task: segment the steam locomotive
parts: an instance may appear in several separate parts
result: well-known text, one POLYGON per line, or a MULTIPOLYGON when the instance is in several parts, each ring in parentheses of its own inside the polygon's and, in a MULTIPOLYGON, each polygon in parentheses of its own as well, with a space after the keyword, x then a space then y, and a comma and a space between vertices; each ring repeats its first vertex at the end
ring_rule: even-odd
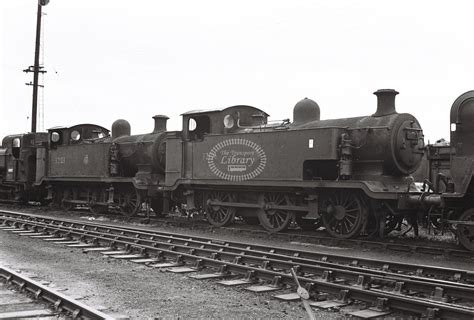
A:
MULTIPOLYGON (((76 205, 88 205, 93 212, 117 210, 126 215, 136 215, 145 201, 158 215, 165 214, 176 204, 185 204, 188 210, 205 209, 209 223, 218 226, 229 225, 237 216, 250 223, 259 223, 270 232, 283 231, 293 220, 303 229, 316 229, 322 225, 333 237, 349 238, 364 234, 383 234, 390 231, 404 217, 413 217, 416 210, 428 207, 439 215, 440 220, 456 223, 459 236, 465 246, 472 248, 473 237, 472 190, 472 137, 474 130, 471 123, 474 112, 474 90, 458 98, 452 108, 451 121, 456 126, 451 135, 448 172, 438 172, 433 181, 426 180, 424 189, 418 188, 412 176, 423 161, 427 149, 420 124, 415 117, 395 110, 395 90, 385 89, 374 92, 378 99, 376 112, 369 116, 328 120, 320 120, 320 107, 312 99, 304 99, 296 104, 293 111, 293 121, 269 122, 267 113, 255 107, 240 105, 209 111, 192 111, 182 114, 183 129, 179 131, 166 131, 167 116, 154 116, 155 128, 151 134, 131 135, 130 124, 124 120, 114 121, 111 132, 101 126, 90 124, 77 125, 69 128, 57 127, 42 133, 9 136, 4 139, 0 153, 1 192, 4 198, 12 201, 31 200, 56 203, 66 209, 76 205)), ((429 158, 428 162, 434 166, 436 160, 429 158)))

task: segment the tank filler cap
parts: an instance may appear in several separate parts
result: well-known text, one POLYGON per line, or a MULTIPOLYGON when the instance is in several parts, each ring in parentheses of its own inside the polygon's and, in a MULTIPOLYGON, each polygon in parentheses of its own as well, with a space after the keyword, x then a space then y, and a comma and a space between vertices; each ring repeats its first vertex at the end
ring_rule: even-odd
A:
POLYGON ((117 119, 112 125, 112 138, 117 138, 123 136, 130 136, 131 132, 131 128, 130 124, 127 120, 121 119, 117 119))
POLYGON ((320 108, 318 104, 312 99, 304 98, 295 105, 293 112, 293 124, 298 125, 317 120, 320 120, 320 108))

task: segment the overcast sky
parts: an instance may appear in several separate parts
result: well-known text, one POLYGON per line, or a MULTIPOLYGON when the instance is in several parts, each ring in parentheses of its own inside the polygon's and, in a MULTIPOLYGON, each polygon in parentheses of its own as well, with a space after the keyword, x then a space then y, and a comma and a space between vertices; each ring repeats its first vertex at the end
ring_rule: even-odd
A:
MULTIPOLYGON (((258 107, 270 114, 273 120, 291 118, 294 104, 304 97, 313 98, 320 106, 322 119, 370 115, 376 109, 376 97, 371 93, 380 88, 392 88, 400 91, 396 103, 398 112, 408 112, 417 117, 425 131, 425 137, 432 141, 449 135, 449 110, 455 98, 465 91, 474 89, 473 1, 354 1, 252 0, 228 1, 190 0, 184 1, 134 0, 52 0, 44 9, 44 63, 47 73, 44 77, 44 129, 60 125, 69 126, 81 123, 95 123, 109 128, 114 120, 121 118, 130 121, 133 134, 150 132, 153 128, 152 116, 157 114, 169 115, 168 129, 181 130, 180 114, 188 110, 218 108, 239 104, 246 104, 258 107)), ((32 87, 24 83, 32 81, 32 75, 21 72, 33 63, 37 0, 2 0, 0 6, 0 136, 30 131, 32 87)))

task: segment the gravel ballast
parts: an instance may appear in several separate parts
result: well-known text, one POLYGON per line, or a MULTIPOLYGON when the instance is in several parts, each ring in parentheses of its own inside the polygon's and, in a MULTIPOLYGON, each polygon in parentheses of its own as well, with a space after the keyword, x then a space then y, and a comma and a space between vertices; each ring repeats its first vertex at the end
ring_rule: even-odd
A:
MULTIPOLYGON (((105 257, 99 253, 84 253, 80 250, 27 237, 20 237, 9 232, 0 230, 0 264, 21 272, 42 282, 49 282, 50 286, 93 307, 106 308, 103 312, 124 315, 134 319, 306 319, 307 315, 299 302, 281 302, 271 298, 274 293, 256 294, 245 291, 243 287, 234 287, 230 288, 219 285, 212 280, 201 281, 190 279, 185 274, 175 274, 121 260, 105 257)), ((315 311, 317 319, 337 319, 341 314, 315 311)))

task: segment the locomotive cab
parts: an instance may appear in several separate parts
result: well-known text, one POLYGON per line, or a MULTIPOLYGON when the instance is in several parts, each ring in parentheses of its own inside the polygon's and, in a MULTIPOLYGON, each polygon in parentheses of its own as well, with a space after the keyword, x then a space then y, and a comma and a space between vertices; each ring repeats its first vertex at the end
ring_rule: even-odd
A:
POLYGON ((49 136, 50 147, 54 148, 60 145, 68 145, 82 143, 92 142, 97 139, 105 138, 109 136, 109 130, 103 127, 93 124, 80 124, 68 128, 66 127, 55 127, 48 130, 49 136))
POLYGON ((36 190, 35 184, 37 177, 42 175, 42 172, 37 172, 37 158, 40 158, 38 149, 42 148, 47 140, 47 133, 41 132, 39 133, 31 133, 7 136, 3 140, 0 150, 0 177, 3 183, 0 189, 0 197, 7 200, 26 201, 35 201, 40 200, 41 194, 33 192, 36 190))
POLYGON ((207 157, 207 153, 197 154, 201 152, 200 147, 207 145, 206 138, 243 133, 266 130, 268 126, 268 114, 257 108, 245 105, 236 105, 224 109, 206 110, 195 110, 187 112, 181 115, 183 127, 181 132, 168 132, 166 139, 166 161, 165 188, 172 190, 176 188, 180 179, 190 179, 195 178, 194 173, 198 171, 205 175, 207 173, 200 168, 201 161, 207 157), (199 158, 199 161, 193 159, 194 157, 199 158))
POLYGON ((421 174, 423 178, 428 177, 428 186, 433 193, 428 196, 422 197, 412 196, 409 200, 416 205, 423 204, 433 206, 427 215, 428 221, 433 221, 435 226, 447 229, 448 226, 454 225, 460 244, 474 252, 474 182, 473 178, 474 172, 474 147, 473 143, 474 137, 474 91, 468 91, 457 98, 451 108, 450 121, 451 139, 450 143, 442 141, 428 147, 426 166, 428 170, 421 174))
POLYGON ((451 109, 451 146, 454 147, 454 152, 451 152, 451 177, 454 183, 454 193, 450 194, 447 193, 443 194, 444 198, 452 202, 453 198, 460 197, 460 201, 462 205, 456 204, 457 208, 455 218, 464 222, 457 224, 457 234, 460 241, 464 246, 470 250, 474 251, 474 182, 473 178, 474 170, 474 143, 474 90, 463 94, 456 99, 451 109))
POLYGON ((471 182, 474 171, 474 161, 472 160, 474 153, 474 91, 468 91, 457 98, 453 104, 450 117, 451 123, 451 147, 454 149, 451 156, 452 165, 451 168, 451 174, 455 187, 455 192, 465 194, 471 182))
POLYGON ((102 155, 108 151, 108 146, 100 143, 109 137, 109 130, 98 125, 92 124, 80 124, 70 127, 55 127, 48 130, 49 146, 48 158, 46 172, 47 180, 60 180, 66 177, 70 179, 101 176, 108 165, 107 160, 102 155))
POLYGON ((190 140, 203 139, 203 136, 207 134, 220 134, 237 132, 242 130, 260 128, 264 128, 267 124, 268 114, 257 108, 244 105, 237 105, 223 109, 209 110, 196 110, 187 112, 182 114, 183 120, 183 128, 182 135, 184 140, 190 140))

